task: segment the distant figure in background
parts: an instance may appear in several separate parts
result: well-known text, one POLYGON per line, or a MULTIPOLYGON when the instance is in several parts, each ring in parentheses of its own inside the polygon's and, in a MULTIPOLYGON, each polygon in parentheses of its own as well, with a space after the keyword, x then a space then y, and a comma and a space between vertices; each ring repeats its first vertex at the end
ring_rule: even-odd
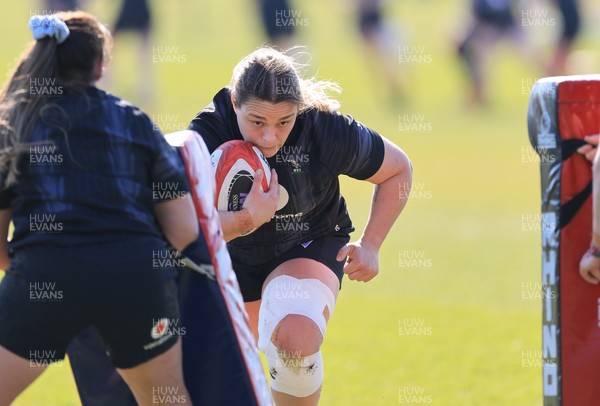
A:
POLYGON ((140 35, 141 41, 139 48, 137 72, 139 72, 137 89, 136 102, 146 107, 152 104, 154 95, 153 88, 153 66, 151 42, 151 31, 152 25, 151 10, 147 0, 123 0, 121 9, 118 16, 112 33, 115 40, 123 31, 131 31, 140 35))
POLYGON ((552 76, 565 75, 567 62, 569 56, 574 42, 580 30, 581 20, 580 16, 578 0, 553 0, 556 4, 563 20, 561 36, 559 40, 547 70, 547 75, 552 76))
POLYGON ((288 49, 295 45, 295 34, 296 26, 294 18, 294 10, 291 8, 288 0, 257 0, 259 5, 261 19, 269 44, 282 50, 288 49))
POLYGON ((46 10, 54 12, 63 11, 72 11, 76 10, 80 8, 78 0, 45 0, 44 2, 46 10))
POLYGON ((481 105, 485 103, 485 77, 484 77, 486 58, 492 48, 501 38, 508 38, 521 48, 523 43, 523 34, 521 28, 516 24, 511 5, 511 0, 472 0, 471 4, 472 20, 465 36, 458 48, 458 52, 467 67, 471 89, 470 101, 474 104, 481 105))
POLYGON ((149 33, 151 26, 151 13, 147 0, 123 0, 121 9, 116 23, 112 33, 116 34, 125 30, 134 30, 146 35, 149 33))
POLYGON ((377 73, 382 76, 394 102, 400 101, 402 95, 401 86, 399 77, 397 52, 400 46, 397 36, 390 27, 385 25, 383 19, 382 0, 356 0, 357 21, 361 35, 366 45, 367 56, 369 61, 374 61, 376 65, 377 73))

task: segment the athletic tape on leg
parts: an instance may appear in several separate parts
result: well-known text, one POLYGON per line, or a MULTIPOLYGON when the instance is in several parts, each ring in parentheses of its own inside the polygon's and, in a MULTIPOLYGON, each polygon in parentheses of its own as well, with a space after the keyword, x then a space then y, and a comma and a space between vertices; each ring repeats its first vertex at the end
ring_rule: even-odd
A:
POLYGON ((265 354, 270 370, 272 389, 298 397, 305 397, 315 392, 321 386, 323 377, 323 365, 321 352, 303 357, 281 351, 272 343, 271 338, 274 330, 284 317, 291 314, 302 315, 313 321, 318 327, 323 337, 325 333, 327 321, 323 314, 326 305, 331 316, 335 306, 335 298, 330 289, 322 282, 316 279, 299 279, 285 275, 272 279, 264 290, 259 316, 259 347, 265 354))
POLYGON ((268 343, 265 353, 269 368, 271 379, 271 388, 276 391, 298 397, 306 397, 316 392, 322 385, 324 373, 323 368, 323 360, 321 351, 311 355, 303 357, 294 356, 291 352, 281 351, 271 342, 268 343))

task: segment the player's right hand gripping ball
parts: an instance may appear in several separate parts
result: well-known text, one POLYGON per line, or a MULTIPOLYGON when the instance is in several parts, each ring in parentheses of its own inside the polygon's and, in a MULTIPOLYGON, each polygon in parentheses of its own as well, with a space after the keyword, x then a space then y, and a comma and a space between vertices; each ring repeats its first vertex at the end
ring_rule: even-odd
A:
MULTIPOLYGON (((263 170, 264 176, 262 180, 263 191, 268 192, 270 183, 271 175, 269 164, 260 150, 247 141, 233 140, 220 145, 211 155, 211 162, 216 182, 216 189, 215 204, 218 211, 237 211, 242 209, 244 201, 252 186, 255 172, 259 169, 263 170)), ((250 234, 253 230, 244 235, 250 234)))

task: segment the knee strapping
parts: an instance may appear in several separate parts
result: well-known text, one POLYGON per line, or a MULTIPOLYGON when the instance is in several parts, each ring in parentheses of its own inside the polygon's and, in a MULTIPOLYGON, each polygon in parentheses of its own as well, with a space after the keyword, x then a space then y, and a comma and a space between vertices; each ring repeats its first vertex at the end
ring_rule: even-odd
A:
POLYGON ((323 378, 323 362, 321 350, 311 355, 302 357, 297 355, 294 351, 283 351, 278 349, 273 343, 269 342, 265 354, 269 368, 269 372, 271 379, 271 388, 276 391, 292 395, 298 397, 306 397, 316 392, 322 384, 323 378))
POLYGON ((273 331, 283 318, 291 314, 301 315, 310 319, 317 325, 323 337, 324 336, 327 322, 323 313, 326 306, 330 315, 334 312, 335 300, 334 296, 330 289, 322 282, 316 279, 299 279, 284 275, 275 278, 268 284, 263 294, 259 320, 259 347, 265 354, 269 367, 271 378, 271 386, 274 390, 299 397, 305 397, 317 391, 322 384, 323 374, 323 366, 322 355, 320 351, 308 356, 300 356, 300 351, 285 349, 278 349, 272 342, 273 331))

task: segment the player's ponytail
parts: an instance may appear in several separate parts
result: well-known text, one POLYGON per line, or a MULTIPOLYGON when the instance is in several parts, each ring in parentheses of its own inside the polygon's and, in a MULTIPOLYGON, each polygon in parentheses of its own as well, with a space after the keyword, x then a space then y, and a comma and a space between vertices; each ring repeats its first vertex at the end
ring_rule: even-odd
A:
POLYGON ((78 11, 58 13, 50 16, 35 16, 31 18, 29 26, 36 41, 29 45, 20 57, 7 82, 0 92, 0 171, 3 181, 3 186, 9 186, 16 182, 18 156, 29 149, 28 139, 30 134, 44 110, 50 103, 52 99, 62 95, 65 87, 75 85, 89 85, 99 79, 98 64, 106 62, 109 54, 110 32, 90 14, 78 11))
POLYGON ((240 61, 234 70, 230 85, 231 90, 237 105, 242 105, 250 98, 256 98, 274 103, 288 101, 298 105, 300 111, 312 109, 331 113, 340 107, 340 103, 327 93, 332 92, 338 93, 342 90, 338 85, 332 82, 318 80, 314 78, 303 79, 299 73, 309 65, 299 63, 289 54, 296 52, 297 48, 285 53, 280 52, 270 47, 264 47, 258 49, 240 61))

